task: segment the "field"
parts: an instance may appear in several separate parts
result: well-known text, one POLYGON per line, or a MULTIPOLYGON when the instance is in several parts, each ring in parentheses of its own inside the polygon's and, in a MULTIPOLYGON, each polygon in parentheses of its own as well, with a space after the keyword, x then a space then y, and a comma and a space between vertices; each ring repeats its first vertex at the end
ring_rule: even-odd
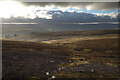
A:
POLYGON ((54 75, 56 77, 55 80, 58 80, 62 78, 101 78, 110 79, 114 78, 117 79, 118 77, 118 51, 119 53, 118 44, 118 34, 117 30, 108 30, 104 31, 73 31, 44 33, 34 33, 13 37, 9 39, 4 39, 2 40, 3 44, 2 48, 3 52, 2 56, 3 64, 3 79, 12 78, 20 78, 35 79, 39 79, 43 80, 43 78, 47 80, 48 78, 49 77, 54 75), (50 73, 48 77, 46 74, 46 72, 50 73))

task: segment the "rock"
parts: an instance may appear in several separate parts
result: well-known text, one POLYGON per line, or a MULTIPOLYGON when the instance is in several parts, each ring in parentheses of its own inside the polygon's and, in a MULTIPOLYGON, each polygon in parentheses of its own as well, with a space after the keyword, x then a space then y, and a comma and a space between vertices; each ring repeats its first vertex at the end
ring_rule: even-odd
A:
POLYGON ((92 74, 94 71, 92 68, 91 70, 92 74))
POLYGON ((60 68, 63 69, 64 69, 64 67, 60 68))
POLYGON ((50 77, 53 79, 56 77, 54 76, 50 77))
POLYGON ((49 72, 46 72, 46 75, 49 75, 49 72))
POLYGON ((57 69, 60 71, 63 69, 59 68, 57 69))

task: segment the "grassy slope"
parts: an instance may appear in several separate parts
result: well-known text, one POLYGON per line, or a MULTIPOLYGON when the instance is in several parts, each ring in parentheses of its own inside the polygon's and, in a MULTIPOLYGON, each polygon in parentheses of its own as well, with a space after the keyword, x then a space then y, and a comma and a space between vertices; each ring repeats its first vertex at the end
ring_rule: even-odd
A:
POLYGON ((44 44, 40 43, 32 42, 28 42, 12 41, 3 41, 3 77, 7 77, 11 78, 18 77, 23 77, 23 78, 25 77, 30 78, 35 76, 42 77, 46 77, 46 72, 51 72, 56 69, 57 69, 57 64, 61 64, 59 63, 64 62, 65 58, 67 57, 69 52, 65 50, 62 48, 53 46, 53 45, 44 44))
POLYGON ((117 77, 117 71, 116 73, 117 65, 117 50, 117 39, 103 39, 99 40, 91 40, 83 41, 72 43, 68 45, 61 45, 65 47, 57 47, 52 45, 37 43, 31 42, 27 42, 9 41, 3 41, 3 77, 20 77, 37 78, 45 76, 45 72, 51 72, 51 74, 53 74, 59 77, 100 77, 102 74, 104 78, 105 77, 117 77), (96 70, 97 71, 93 74, 89 73, 92 68, 96 70), (57 71, 59 70, 57 69, 62 67, 66 68, 65 69, 61 71, 57 71), (83 72, 80 72, 80 70, 84 70, 84 74, 83 72), (69 64, 69 60, 72 60, 71 64, 70 62, 69 64), (98 67, 102 67, 100 71, 98 67), (12 58, 14 57, 18 57, 16 59, 12 58), (85 68, 80 68, 81 66, 85 68))
POLYGON ((75 77, 101 77, 102 74, 102 77, 117 77, 118 63, 118 38, 113 38, 109 39, 103 39, 89 40, 79 41, 67 44, 63 44, 59 46, 65 46, 63 47, 69 50, 73 53, 66 61, 66 63, 63 63, 59 65, 60 67, 64 66, 65 68, 60 74, 57 75, 60 77, 63 75, 67 77, 72 77, 70 76, 75 77), (95 70, 94 75, 92 72, 92 74, 90 73, 91 69, 94 69, 95 70), (67 63, 71 60, 73 61, 71 63, 67 63), (60 75, 62 73, 64 74, 60 75))
MULTIPOLYGON (((94 32, 96 33, 96 34, 89 32, 90 37, 94 35, 100 37, 97 39, 91 39, 87 38, 87 40, 79 40, 79 39, 74 41, 74 37, 73 40, 71 43, 68 38, 68 42, 70 43, 64 43, 65 42, 64 39, 59 40, 59 42, 54 42, 51 44, 46 44, 34 42, 13 41, 11 41, 3 40, 3 77, 11 77, 15 78, 16 77, 20 77, 35 78, 48 77, 44 74, 47 72, 51 72, 50 74, 61 78, 66 77, 70 77, 75 78, 80 77, 78 78, 87 77, 92 77, 101 78, 99 77, 106 78, 112 78, 117 77, 117 73, 118 67, 117 69, 118 63, 118 38, 112 38, 111 35, 104 35, 103 32, 94 32), (110 36, 110 38, 102 38, 105 36, 110 36), (59 68, 63 68, 61 67, 65 68, 62 70, 58 70, 59 68), (91 69, 95 70, 93 71, 95 72, 91 73, 91 69), (101 37, 100 35, 102 34, 103 36, 101 37), (60 44, 57 43, 61 42, 60 43, 60 44)), ((112 34, 113 33, 116 37, 116 32, 113 31, 112 34)), ((109 32, 104 32, 105 33, 112 32, 107 31, 109 32)), ((57 35, 55 32, 55 36, 57 35)), ((77 31, 76 34, 78 34, 77 31)), ((67 37, 67 32, 66 35, 67 37)))

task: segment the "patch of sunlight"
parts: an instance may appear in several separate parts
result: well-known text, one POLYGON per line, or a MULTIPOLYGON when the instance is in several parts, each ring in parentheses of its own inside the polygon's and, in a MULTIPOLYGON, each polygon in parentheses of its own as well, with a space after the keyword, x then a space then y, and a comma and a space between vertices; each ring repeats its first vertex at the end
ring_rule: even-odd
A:
POLYGON ((70 59, 76 60, 80 60, 81 59, 85 60, 85 58, 81 57, 73 57, 70 59))
POLYGON ((36 76, 32 76, 30 78, 34 79, 38 79, 40 78, 36 76))
POLYGON ((89 64, 89 62, 87 61, 75 61, 77 62, 70 63, 69 66, 76 66, 82 64, 89 64))
POLYGON ((106 65, 111 66, 118 67, 118 65, 115 65, 110 63, 106 63, 106 65))
POLYGON ((70 62, 66 64, 62 64, 58 66, 61 67, 66 67, 64 68, 69 67, 80 65, 83 64, 87 64, 91 63, 87 61, 82 57, 73 57, 69 59, 70 62))
POLYGON ((43 41, 40 43, 45 43, 50 44, 52 42, 50 41, 43 41))

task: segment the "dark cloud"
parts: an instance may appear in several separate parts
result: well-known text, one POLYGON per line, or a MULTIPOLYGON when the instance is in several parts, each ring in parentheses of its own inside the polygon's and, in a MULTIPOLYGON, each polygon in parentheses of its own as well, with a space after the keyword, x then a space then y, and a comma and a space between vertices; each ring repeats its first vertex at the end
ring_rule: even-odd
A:
POLYGON ((91 22, 118 22, 118 15, 115 15, 117 16, 113 18, 112 16, 106 15, 99 16, 94 14, 87 13, 81 12, 80 13, 76 12, 69 12, 65 11, 67 12, 57 11, 48 11, 47 14, 52 15, 52 19, 41 18, 36 16, 36 18, 34 19, 25 18, 21 17, 14 18, 14 17, 7 19, 3 19, 3 22, 8 22, 8 23, 12 22, 16 23, 14 22, 19 23, 17 22, 24 23, 24 22, 29 23, 30 22, 31 23, 35 22, 36 23, 77 23, 84 22, 82 23, 91 22))
POLYGON ((38 6, 42 7, 49 6, 55 6, 59 8, 67 8, 68 7, 77 9, 81 9, 85 8, 89 10, 103 10, 116 9, 118 8, 118 2, 24 2, 23 4, 27 6, 32 6, 30 5, 35 6, 35 5, 38 6))
POLYGON ((110 29, 114 29, 118 28, 118 24, 112 24, 112 22, 115 23, 113 22, 118 22, 118 17, 114 18, 111 18, 111 16, 98 16, 94 14, 86 13, 70 12, 54 11, 48 11, 47 13, 52 15, 52 19, 41 18, 37 17, 34 19, 27 18, 21 17, 13 18, 15 17, 7 18, 3 18, 2 21, 4 23, 38 23, 36 24, 3 24, 2 26, 3 34, 13 34, 13 35, 17 33, 18 34, 28 33, 33 32, 40 32, 57 31, 67 31, 71 30, 69 31, 78 30, 101 30, 110 29), (106 22, 107 23, 102 23, 102 22, 106 22))

